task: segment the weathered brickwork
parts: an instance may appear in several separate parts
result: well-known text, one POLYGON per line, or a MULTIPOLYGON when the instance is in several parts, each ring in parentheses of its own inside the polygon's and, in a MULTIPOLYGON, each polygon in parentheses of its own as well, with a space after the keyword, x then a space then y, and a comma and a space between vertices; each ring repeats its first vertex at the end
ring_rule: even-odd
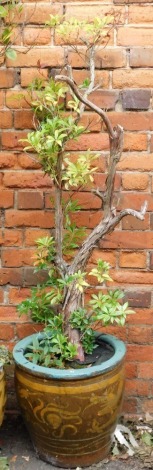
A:
MULTIPOLYGON (((33 271, 32 258, 35 247, 35 239, 48 234, 50 227, 54 227, 54 215, 50 197, 52 193, 52 183, 48 176, 44 177, 40 165, 32 158, 23 152, 24 144, 19 140, 25 137, 28 130, 34 127, 26 87, 36 77, 46 78, 64 65, 66 53, 75 69, 74 77, 79 84, 85 76, 84 65, 80 56, 76 58, 73 51, 66 45, 62 48, 61 39, 57 34, 53 40, 50 30, 44 26, 49 14, 65 14, 68 19, 71 15, 81 18, 92 18, 112 10, 120 12, 120 23, 111 34, 109 45, 98 53, 96 68, 97 80, 102 82, 102 89, 92 94, 92 100, 107 109, 113 124, 120 123, 125 129, 123 157, 119 164, 115 185, 116 193, 114 202, 119 208, 132 207, 139 210, 145 199, 149 202, 144 223, 128 216, 117 229, 101 243, 89 261, 92 265, 98 257, 108 260, 112 266, 113 286, 122 288, 130 305, 135 308, 136 313, 129 316, 127 325, 124 329, 111 327, 109 331, 116 334, 127 342, 127 371, 125 412, 133 414, 153 411, 153 271, 153 102, 153 2, 149 0, 79 0, 40 0, 34 1, 23 0, 24 9, 17 28, 16 41, 19 53, 14 61, 8 59, 3 64, 1 58, 0 79, 0 126, 1 130, 0 147, 0 231, 1 253, 0 280, 0 341, 9 343, 11 350, 16 340, 42 328, 32 324, 28 318, 18 318, 15 306, 29 294, 29 288, 38 282, 39 276, 33 271), (22 20, 25 14, 27 19, 24 31, 20 31, 22 20)), ((82 121, 86 124, 93 119, 91 133, 68 145, 68 149, 74 157, 79 151, 91 148, 99 153, 99 169, 95 177, 96 184, 103 189, 105 185, 105 171, 107 164, 109 143, 105 128, 101 134, 99 122, 94 121, 94 117, 88 109, 82 121)), ((87 225, 89 230, 100 220, 99 201, 96 196, 90 197, 89 189, 80 193, 79 202, 83 204, 83 211, 75 215, 75 221, 81 225, 87 225)), ((13 408, 15 404, 13 394, 7 406, 13 408)), ((74 44, 77 38, 71 37, 74 44)))

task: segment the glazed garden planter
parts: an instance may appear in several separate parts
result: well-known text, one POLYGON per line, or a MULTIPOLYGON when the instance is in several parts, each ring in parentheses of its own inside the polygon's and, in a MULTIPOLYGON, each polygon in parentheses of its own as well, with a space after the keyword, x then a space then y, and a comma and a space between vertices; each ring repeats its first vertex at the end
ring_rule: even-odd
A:
POLYGON ((5 407, 6 399, 6 389, 5 376, 3 368, 4 367, 0 365, 0 427, 3 421, 5 407))
POLYGON ((38 456, 42 459, 56 466, 67 468, 73 468, 87 466, 100 461, 105 458, 109 451, 111 446, 113 433, 115 429, 121 408, 124 386, 124 366, 125 346, 123 342, 109 335, 101 335, 100 337, 107 346, 111 345, 113 353, 111 358, 97 365, 75 369, 65 369, 47 368, 35 365, 27 361, 24 355, 24 352, 32 341, 35 334, 20 341, 16 346, 14 350, 14 357, 16 365, 15 370, 15 377, 17 396, 24 420, 28 429, 35 449, 38 456))

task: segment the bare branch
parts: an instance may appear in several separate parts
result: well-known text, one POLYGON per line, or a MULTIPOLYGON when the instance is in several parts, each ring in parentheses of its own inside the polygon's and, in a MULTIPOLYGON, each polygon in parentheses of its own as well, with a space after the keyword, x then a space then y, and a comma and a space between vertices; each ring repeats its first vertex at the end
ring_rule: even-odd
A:
POLYGON ((110 121, 106 113, 100 108, 94 104, 86 98, 83 97, 74 81, 72 80, 68 77, 64 75, 56 75, 55 78, 56 81, 60 81, 65 82, 69 85, 74 93, 78 99, 80 101, 90 108, 90 109, 96 113, 101 117, 105 124, 110 137, 112 140, 115 136, 116 138, 116 132, 114 131, 110 121))
POLYGON ((111 216, 103 219, 101 221, 92 231, 87 238, 83 243, 81 247, 73 261, 69 269, 69 273, 73 273, 79 270, 79 269, 83 269, 87 262, 93 249, 97 246, 98 242, 107 234, 111 233, 115 228, 121 220, 123 218, 128 215, 131 215, 143 221, 146 212, 147 206, 147 202, 145 202, 140 211, 136 211, 132 209, 126 209, 122 211, 115 217, 111 216))
MULTIPOLYGON (((93 91, 95 80, 95 59, 94 61, 95 55, 95 46, 93 46, 90 48, 89 57, 89 61, 90 79, 90 83, 83 96, 84 99, 86 99, 89 94, 93 91)), ((81 117, 83 113, 85 108, 85 103, 82 103, 80 107, 80 115, 81 117)))
POLYGON ((98 196, 101 200, 103 204, 104 199, 104 195, 99 189, 98 187, 97 189, 93 189, 92 192, 93 193, 96 195, 97 195, 97 198, 98 196))
POLYGON ((123 129, 122 127, 118 125, 115 129, 115 136, 111 139, 110 140, 110 158, 108 170, 108 173, 106 181, 106 189, 103 197, 104 203, 104 212, 106 216, 109 216, 111 210, 113 194, 116 170, 116 166, 119 161, 121 157, 123 146, 123 129))

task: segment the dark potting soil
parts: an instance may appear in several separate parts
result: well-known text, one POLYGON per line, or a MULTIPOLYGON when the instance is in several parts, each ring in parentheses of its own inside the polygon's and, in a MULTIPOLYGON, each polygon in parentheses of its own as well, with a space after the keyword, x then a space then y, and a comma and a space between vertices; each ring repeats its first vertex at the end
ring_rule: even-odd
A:
POLYGON ((75 367, 94 366, 101 364, 106 361, 110 359, 114 354, 114 348, 108 343, 107 343, 99 338, 99 340, 97 337, 96 343, 96 347, 93 351, 92 354, 85 354, 85 361, 81 363, 81 366, 79 361, 75 361, 71 362, 71 367, 75 368, 75 367))

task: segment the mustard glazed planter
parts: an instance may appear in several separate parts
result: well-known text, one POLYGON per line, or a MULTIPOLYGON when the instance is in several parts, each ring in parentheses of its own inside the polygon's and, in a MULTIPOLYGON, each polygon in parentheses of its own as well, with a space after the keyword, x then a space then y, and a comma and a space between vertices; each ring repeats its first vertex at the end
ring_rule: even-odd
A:
POLYGON ((6 400, 6 387, 5 374, 3 368, 3 366, 0 366, 0 426, 1 426, 3 421, 4 415, 5 406, 6 400))
POLYGON ((113 435, 121 409, 124 386, 124 359, 126 350, 123 342, 110 335, 99 335, 102 342, 112 349, 112 357, 99 364, 77 369, 60 369, 38 366, 30 362, 25 358, 24 353, 37 335, 32 335, 20 341, 14 349, 16 392, 25 423, 29 431, 37 456, 53 465, 66 468, 84 467, 100 461, 105 458, 110 449, 113 435))

